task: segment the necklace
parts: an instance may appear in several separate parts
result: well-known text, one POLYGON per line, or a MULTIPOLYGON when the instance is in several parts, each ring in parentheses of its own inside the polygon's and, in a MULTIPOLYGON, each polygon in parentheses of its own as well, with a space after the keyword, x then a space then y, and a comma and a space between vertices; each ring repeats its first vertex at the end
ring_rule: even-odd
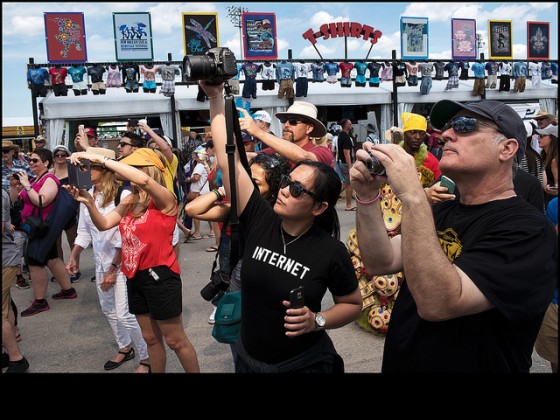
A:
POLYGON ((296 241, 309 230, 311 226, 307 228, 307 229, 294 239, 287 243, 285 241, 283 230, 282 226, 280 226, 281 230, 281 234, 283 245, 284 254, 286 254, 286 247, 296 241))

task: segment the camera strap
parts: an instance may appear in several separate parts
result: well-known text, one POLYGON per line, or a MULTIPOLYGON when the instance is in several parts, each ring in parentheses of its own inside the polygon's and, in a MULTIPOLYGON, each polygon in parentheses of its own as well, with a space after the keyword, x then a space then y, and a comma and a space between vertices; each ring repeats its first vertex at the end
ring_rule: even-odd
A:
POLYGON ((231 195, 230 224, 231 239, 230 258, 230 267, 235 267, 239 259, 239 222, 237 212, 237 200, 235 176, 235 155, 236 145, 238 150, 240 161, 250 177, 251 175, 246 153, 243 144, 237 109, 234 102, 234 97, 230 93, 230 88, 226 81, 225 114, 227 137, 226 152, 228 156, 229 175, 231 195))

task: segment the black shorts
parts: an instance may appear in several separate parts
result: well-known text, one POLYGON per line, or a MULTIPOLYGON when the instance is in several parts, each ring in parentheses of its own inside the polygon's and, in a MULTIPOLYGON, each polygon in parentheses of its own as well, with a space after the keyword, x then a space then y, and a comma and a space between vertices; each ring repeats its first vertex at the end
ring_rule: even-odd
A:
POLYGON ((47 93, 47 87, 44 85, 38 85, 32 84, 31 87, 32 94, 38 97, 46 97, 47 93))
MULTIPOLYGON (((56 246, 52 246, 45 260, 46 261, 39 261, 32 258, 28 256, 28 260, 27 264, 30 265, 42 267, 46 266, 49 260, 59 258, 58 249, 56 246)), ((30 242, 34 240, 40 240, 38 239, 34 239, 34 238, 29 240, 28 247, 30 242)))
POLYGON ((149 314, 154 320, 166 320, 179 316, 182 312, 182 284, 180 276, 176 273, 172 271, 166 266, 157 266, 152 269, 160 279, 156 280, 149 273, 149 269, 138 271, 134 277, 127 279, 127 284, 129 311, 131 314, 140 315, 149 314))

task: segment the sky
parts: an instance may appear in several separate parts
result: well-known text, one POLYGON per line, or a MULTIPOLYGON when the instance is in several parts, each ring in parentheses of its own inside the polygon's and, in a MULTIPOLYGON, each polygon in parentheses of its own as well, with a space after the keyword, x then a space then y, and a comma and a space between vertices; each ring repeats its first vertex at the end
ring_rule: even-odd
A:
MULTIPOLYGON (((242 7, 251 12, 276 13, 278 58, 288 58, 288 50, 292 49, 292 58, 315 59, 320 58, 310 42, 301 35, 311 27, 316 32, 321 24, 333 22, 355 22, 368 25, 383 33, 368 55, 370 59, 389 59, 393 49, 400 58, 400 17, 427 17, 429 24, 429 59, 451 59, 451 18, 477 19, 477 32, 486 44, 478 51, 488 57, 488 20, 511 20, 513 33, 513 59, 527 58, 527 21, 550 22, 550 59, 558 60, 558 3, 515 3, 471 2, 443 3, 421 2, 369 2, 365 3, 345 2, 171 2, 158 3, 142 2, 118 3, 86 2, 28 3, 2 2, 2 102, 3 118, 32 117, 32 102, 26 79, 27 64, 32 57, 36 63, 47 63, 43 12, 84 12, 88 62, 115 62, 112 12, 150 12, 152 27, 154 61, 166 61, 170 52, 174 61, 182 61, 184 54, 182 23, 182 12, 217 12, 220 46, 230 48, 238 59, 242 58, 240 52, 240 32, 228 16, 226 6, 242 7)), ((344 38, 319 39, 315 45, 324 59, 344 57, 344 38)), ((365 59, 372 44, 361 39, 347 38, 348 59, 365 59)))

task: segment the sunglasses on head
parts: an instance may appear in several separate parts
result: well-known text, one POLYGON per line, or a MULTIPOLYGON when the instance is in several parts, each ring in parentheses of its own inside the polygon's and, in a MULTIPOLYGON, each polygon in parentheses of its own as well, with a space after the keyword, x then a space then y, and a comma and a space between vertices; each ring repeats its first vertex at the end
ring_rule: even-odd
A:
POLYGON ((489 123, 481 121, 476 118, 472 117, 459 116, 452 119, 442 128, 442 133, 452 127, 455 133, 469 133, 474 131, 477 123, 494 129, 498 131, 500 130, 497 127, 489 123))
POLYGON ((317 196, 312 192, 304 188, 299 182, 295 181, 291 181, 288 176, 283 174, 281 176, 280 183, 279 187, 282 189, 289 186, 289 190, 291 195, 295 198, 300 197, 304 192, 316 200, 318 200, 317 196))
POLYGON ((122 142, 122 141, 118 143, 118 146, 123 147, 128 145, 129 146, 133 147, 133 145, 129 143, 125 142, 122 142))
POLYGON ((35 158, 31 158, 27 160, 29 161, 28 162, 35 164, 41 161, 40 159, 35 158))
POLYGON ((268 169, 272 169, 278 166, 279 166, 280 162, 276 157, 268 155, 265 153, 259 153, 252 159, 252 163, 255 163, 265 165, 268 169))
POLYGON ((287 123, 292 126, 295 126, 299 124, 303 123, 305 122, 297 119, 298 118, 291 117, 293 118, 281 118, 279 119, 282 124, 286 124, 287 123))

